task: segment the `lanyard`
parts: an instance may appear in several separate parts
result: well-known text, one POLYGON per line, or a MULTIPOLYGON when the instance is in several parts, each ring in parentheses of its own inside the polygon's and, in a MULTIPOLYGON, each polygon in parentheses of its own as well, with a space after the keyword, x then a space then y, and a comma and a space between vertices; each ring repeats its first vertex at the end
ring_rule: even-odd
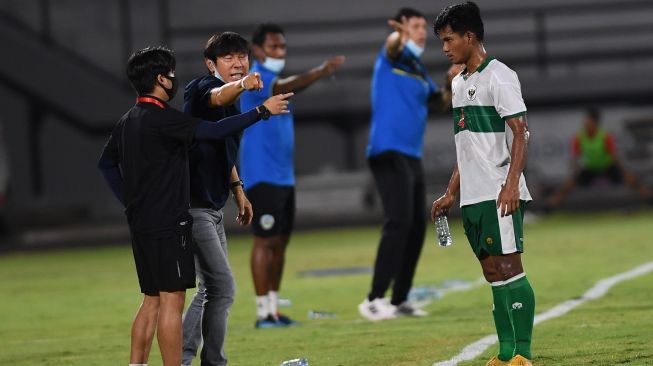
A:
POLYGON ((158 100, 154 98, 148 97, 138 97, 136 100, 137 103, 149 103, 154 104, 161 108, 162 109, 166 109, 166 107, 163 103, 158 100))

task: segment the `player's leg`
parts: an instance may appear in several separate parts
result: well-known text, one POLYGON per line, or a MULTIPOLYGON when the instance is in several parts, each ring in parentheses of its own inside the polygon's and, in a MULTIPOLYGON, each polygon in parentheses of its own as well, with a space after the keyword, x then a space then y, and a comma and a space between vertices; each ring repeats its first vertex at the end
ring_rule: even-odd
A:
POLYGON ((284 235, 280 235, 275 237, 273 241, 272 248, 272 267, 269 285, 268 287, 270 291, 279 292, 285 263, 285 252, 290 240, 290 234, 286 234, 284 235))
POLYGON ((282 276, 285 263, 285 251, 290 239, 290 235, 277 235, 271 245, 271 266, 268 279, 268 301, 270 309, 270 314, 278 318, 278 300, 282 276))
POLYGON ((297 325, 298 323, 278 311, 278 301, 283 272, 285 261, 285 254, 291 237, 291 233, 294 226, 295 206, 295 194, 294 187, 283 187, 279 198, 283 198, 284 204, 278 215, 279 219, 279 230, 280 234, 278 237, 277 245, 273 250, 273 261, 268 295, 270 307, 270 312, 282 323, 286 325, 297 325))
POLYGON ((274 274, 274 260, 275 254, 284 245, 279 228, 281 207, 283 206, 283 197, 279 192, 283 191, 280 187, 268 184, 259 184, 247 191, 248 197, 254 208, 254 215, 252 223, 252 228, 254 235, 254 241, 250 260, 250 264, 256 297, 256 305, 257 319, 255 324, 256 328, 265 328, 283 326, 276 318, 270 305, 270 297, 271 285, 274 274))
POLYGON ((265 319, 270 313, 268 297, 269 282, 272 258, 271 243, 274 239, 269 237, 254 236, 253 246, 250 259, 250 265, 254 284, 254 288, 256 296, 257 314, 257 319, 265 319))
POLYGON ((274 242, 273 253, 273 263, 272 274, 269 286, 270 290, 279 293, 285 260, 285 253, 290 240, 292 230, 294 226, 295 210, 295 192, 294 187, 278 187, 278 192, 280 207, 277 215, 274 216, 278 218, 277 229, 279 233, 274 242))
POLYGON ((485 278, 491 285, 493 300, 493 304, 492 313, 499 342, 499 351, 496 357, 498 361, 493 362, 498 365, 502 362, 507 362, 513 357, 515 348, 515 335, 513 327, 513 321, 510 309, 511 300, 508 286, 503 283, 502 276, 499 275, 494 260, 498 257, 488 255, 484 251, 480 260, 485 278))
POLYGON ((398 311, 399 315, 420 316, 424 316, 428 314, 423 310, 414 308, 405 303, 407 299, 412 283, 419 258, 423 247, 426 224, 426 196, 421 161, 416 159, 409 161, 414 182, 413 197, 412 196, 413 206, 413 223, 407 239, 403 260, 395 277, 391 302, 394 306, 399 306, 398 311))
MULTIPOLYGON (((465 206, 461 208, 462 217, 465 233, 473 251, 481 263, 484 276, 491 285, 496 275, 494 266, 487 265, 487 261, 491 261, 489 254, 484 248, 484 245, 493 245, 494 241, 488 241, 487 234, 483 235, 483 224, 485 215, 494 215, 494 201, 489 201, 465 206)), ((492 312, 496 330, 499 341, 499 353, 486 363, 486 366, 503 366, 512 358, 515 346, 514 332, 512 326, 512 321, 510 312, 508 308, 509 298, 509 293, 506 287, 494 284, 498 286, 492 286, 493 298, 493 303, 492 312)))
MULTIPOLYGON (((501 217, 494 202, 487 202, 482 213, 484 222, 482 226, 480 238, 482 251, 479 257, 485 278, 493 286, 493 297, 496 297, 494 313, 498 334, 503 335, 505 340, 504 347, 508 347, 509 333, 507 329, 507 318, 511 321, 514 334, 514 356, 520 355, 528 359, 532 357, 530 349, 534 317, 535 303, 534 293, 523 269, 521 254, 523 250, 523 217, 525 206, 524 202, 520 203, 520 208, 510 216, 501 217), (507 304, 508 315, 503 314, 507 304)), ((505 358, 508 350, 501 348, 500 342, 500 358, 505 358)))
POLYGON ((172 292, 160 291, 160 306, 157 327, 157 338, 163 361, 163 366, 177 366, 181 364, 181 358, 183 338, 182 331, 181 320, 185 297, 185 291, 176 291, 172 292))
POLYGON ((131 334, 130 364, 146 364, 148 360, 154 334, 157 324, 159 309, 159 296, 144 295, 143 301, 136 315, 132 325, 131 334))
POLYGON ((157 325, 157 337, 163 361, 164 366, 172 365, 177 366, 181 364, 183 343, 182 322, 182 314, 184 305, 186 289, 195 287, 196 276, 193 249, 192 221, 188 220, 180 223, 176 229, 169 232, 159 233, 153 242, 157 249, 157 282, 159 291, 160 303, 157 325))
MULTIPOLYGON (((519 252, 507 255, 499 256, 489 256, 481 261, 487 281, 491 281, 495 301, 493 314, 495 318, 500 344, 500 351, 498 357, 502 360, 508 359, 511 344, 513 344, 512 360, 522 357, 526 359, 524 365, 530 364, 528 360, 532 359, 531 344, 535 305, 534 292, 524 272, 519 252), (514 333, 514 339, 509 338, 510 329, 514 333)), ((514 363, 520 365, 522 363, 514 363)))
POLYGON ((201 354, 202 364, 226 364, 227 360, 224 351, 224 342, 226 337, 228 312, 234 300, 235 288, 235 283, 227 255, 227 243, 223 223, 223 212, 210 209, 191 209, 191 214, 194 220, 193 227, 193 235, 195 240, 198 263, 197 273, 200 281, 206 289, 201 324, 201 332, 204 343, 201 354))
POLYGON ((613 164, 607 169, 606 174, 608 176, 612 183, 619 184, 625 182, 627 186, 634 190, 636 190, 641 198, 644 200, 649 201, 653 196, 651 189, 644 185, 640 182, 636 175, 621 168, 615 164, 613 164))
POLYGON ((132 325, 131 336, 130 364, 145 364, 148 360, 152 342, 157 324, 159 309, 158 284, 157 276, 158 266, 158 262, 156 259, 158 255, 156 241, 149 237, 132 233, 132 249, 140 287, 141 291, 144 295, 143 301, 136 315, 132 325))

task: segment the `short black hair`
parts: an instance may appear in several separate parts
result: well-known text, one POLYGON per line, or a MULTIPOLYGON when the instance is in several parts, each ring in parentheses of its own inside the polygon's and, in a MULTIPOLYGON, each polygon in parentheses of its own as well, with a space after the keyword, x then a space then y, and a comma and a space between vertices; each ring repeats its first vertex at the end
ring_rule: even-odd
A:
POLYGON ((402 7, 404 8, 400 8, 394 18, 395 21, 400 22, 403 16, 407 19, 414 18, 412 17, 417 17, 426 18, 422 13, 415 9, 408 7, 402 7))
POLYGON ((484 38, 484 27, 479 8, 474 2, 469 1, 467 2, 450 6, 443 9, 434 21, 433 26, 434 32, 436 37, 439 37, 439 32, 448 26, 455 32, 462 35, 469 31, 475 34, 480 43, 484 38))
POLYGON ((147 94, 153 91, 158 75, 163 74, 165 75, 175 70, 176 62, 173 51, 163 46, 158 46, 154 47, 148 47, 134 52, 129 58, 127 63, 126 72, 128 78, 132 86, 139 95, 147 94))
POLYGON ((272 23, 262 23, 257 26, 254 30, 252 37, 252 43, 258 46, 262 46, 265 41, 267 33, 279 33, 284 35, 284 31, 278 24, 272 23))
POLYGON ((221 33, 217 33, 210 37, 205 46, 204 53, 204 57, 214 61, 219 57, 222 57, 231 54, 241 54, 239 53, 249 54, 249 44, 247 40, 239 34, 234 32, 223 32, 221 33))
POLYGON ((597 124, 600 122, 601 114, 600 110, 595 107, 587 107, 585 113, 587 117, 589 117, 594 120, 597 124))

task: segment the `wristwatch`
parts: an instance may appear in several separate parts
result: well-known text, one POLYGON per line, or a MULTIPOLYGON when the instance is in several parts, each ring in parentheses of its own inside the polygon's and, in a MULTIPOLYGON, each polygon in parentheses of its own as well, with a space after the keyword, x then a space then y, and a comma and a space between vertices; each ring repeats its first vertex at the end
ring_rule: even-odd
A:
POLYGON ((233 190, 235 188, 239 187, 239 186, 244 188, 244 182, 241 180, 236 180, 238 181, 231 182, 230 188, 233 190))
POLYGON ((270 118, 271 114, 270 112, 265 105, 260 105, 256 107, 257 113, 258 111, 259 116, 262 120, 266 120, 270 118))

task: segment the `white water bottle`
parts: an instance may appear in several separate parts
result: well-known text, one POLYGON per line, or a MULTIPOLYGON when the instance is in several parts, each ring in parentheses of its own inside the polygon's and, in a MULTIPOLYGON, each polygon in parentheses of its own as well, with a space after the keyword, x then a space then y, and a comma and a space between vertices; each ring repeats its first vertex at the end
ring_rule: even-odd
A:
POLYGON ((452 237, 449 228, 447 216, 443 214, 436 217, 435 223, 436 235, 438 242, 441 247, 446 247, 452 245, 453 243, 452 237))

